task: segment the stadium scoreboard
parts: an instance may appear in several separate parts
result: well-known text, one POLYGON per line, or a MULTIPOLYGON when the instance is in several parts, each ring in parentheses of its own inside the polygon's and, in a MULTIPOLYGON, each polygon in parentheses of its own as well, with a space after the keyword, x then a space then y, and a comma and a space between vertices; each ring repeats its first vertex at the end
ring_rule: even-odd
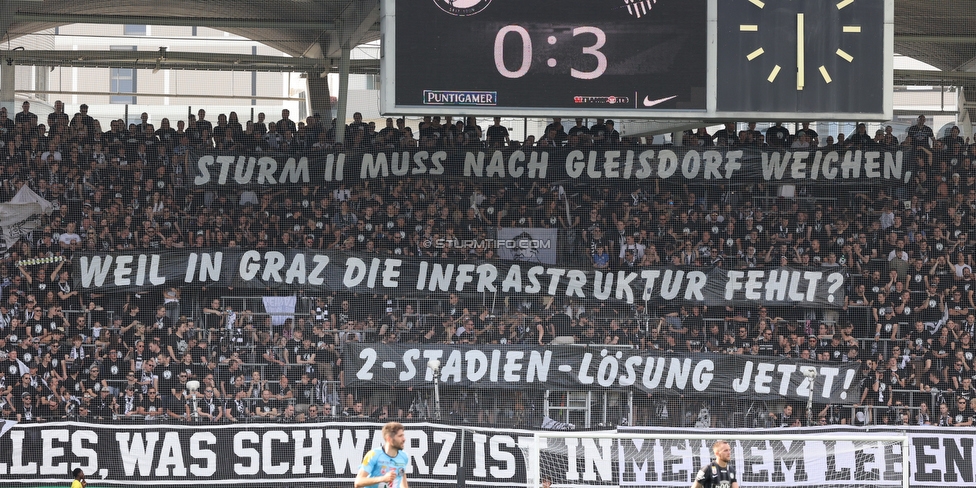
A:
POLYGON ((401 115, 423 115, 448 112, 483 115, 544 117, 563 114, 588 117, 683 119, 687 120, 749 118, 801 120, 890 120, 892 110, 893 0, 382 0, 382 76, 381 113, 401 115))

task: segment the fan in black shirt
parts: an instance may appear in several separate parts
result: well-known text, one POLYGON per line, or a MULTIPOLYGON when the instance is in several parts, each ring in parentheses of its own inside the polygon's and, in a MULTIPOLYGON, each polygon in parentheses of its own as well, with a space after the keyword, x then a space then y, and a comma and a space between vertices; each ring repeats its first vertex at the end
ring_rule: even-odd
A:
POLYGON ((246 400, 247 394, 246 390, 238 390, 235 394, 233 399, 227 401, 224 407, 224 418, 225 418, 231 421, 239 421, 247 419, 250 415, 249 410, 249 405, 246 400))
POLYGON ((103 419, 108 419, 113 417, 117 410, 118 405, 116 403, 114 397, 110 395, 108 388, 104 388, 100 390, 99 396, 92 402, 92 407, 91 411, 93 416, 103 419))
POLYGON ((136 390, 134 386, 127 386, 120 396, 118 396, 116 401, 119 407, 118 412, 124 416, 138 415, 142 400, 136 393, 136 390))
POLYGON ((266 389, 262 391, 261 399, 254 403, 253 412, 255 416, 271 419, 275 418, 279 416, 278 402, 272 398, 271 391, 266 389))

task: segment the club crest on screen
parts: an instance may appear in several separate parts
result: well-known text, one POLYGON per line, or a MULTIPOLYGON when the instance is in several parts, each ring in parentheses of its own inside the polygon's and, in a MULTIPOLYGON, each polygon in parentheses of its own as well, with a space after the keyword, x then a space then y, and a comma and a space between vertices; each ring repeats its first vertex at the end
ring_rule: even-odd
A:
POLYGON ((492 0, 434 0, 435 4, 444 11, 452 15, 459 16, 471 16, 479 13, 488 7, 492 0))

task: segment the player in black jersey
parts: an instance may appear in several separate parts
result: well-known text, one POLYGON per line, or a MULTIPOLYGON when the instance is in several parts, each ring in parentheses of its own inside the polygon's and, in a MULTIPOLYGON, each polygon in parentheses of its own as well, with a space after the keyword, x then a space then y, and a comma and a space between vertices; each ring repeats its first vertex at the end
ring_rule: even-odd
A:
POLYGON ((718 440, 713 444, 712 449, 715 456, 715 461, 706 466, 702 467, 697 474, 694 482, 692 483, 691 488, 738 488, 739 486, 734 470, 728 465, 731 458, 731 448, 728 442, 722 440, 718 440))

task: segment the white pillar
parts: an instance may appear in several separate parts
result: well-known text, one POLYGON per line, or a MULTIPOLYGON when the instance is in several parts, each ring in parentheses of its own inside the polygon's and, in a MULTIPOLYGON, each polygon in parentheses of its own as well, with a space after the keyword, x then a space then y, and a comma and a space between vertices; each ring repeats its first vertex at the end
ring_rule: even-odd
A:
MULTIPOLYGON (((11 119, 18 111, 15 106, 15 66, 8 66, 6 59, 0 59, 0 105, 6 108, 11 119)), ((7 1, 0 5, 0 39, 10 34, 7 32, 12 22, 12 16, 15 10, 14 2, 7 1)))
POLYGON ((672 133, 672 144, 675 146, 683 146, 683 141, 684 131, 679 130, 672 133))
POLYGON ((6 108, 11 119, 19 111, 15 106, 15 74, 16 70, 15 66, 8 66, 5 59, 0 59, 0 105, 6 108))
POLYGON ((343 142, 346 123, 349 75, 350 69, 350 61, 351 49, 347 46, 343 46, 341 53, 341 57, 339 67, 339 90, 337 104, 337 111, 336 116, 337 120, 336 135, 336 142, 343 142))

